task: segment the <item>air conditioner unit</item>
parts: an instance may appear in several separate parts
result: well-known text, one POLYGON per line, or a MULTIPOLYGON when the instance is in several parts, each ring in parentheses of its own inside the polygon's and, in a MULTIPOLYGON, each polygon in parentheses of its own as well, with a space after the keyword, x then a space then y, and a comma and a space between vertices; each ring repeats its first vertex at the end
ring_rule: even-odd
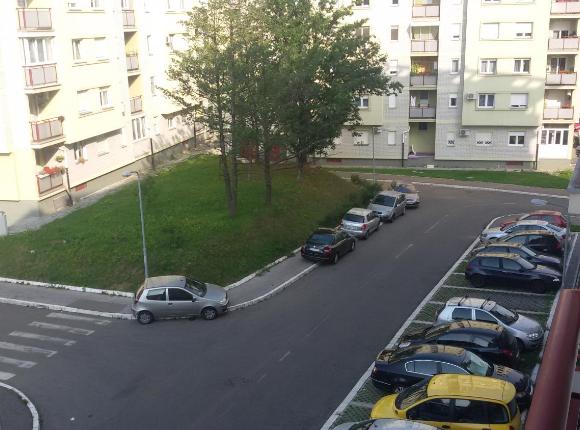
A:
POLYGON ((468 129, 460 129, 459 132, 459 136, 462 137, 466 137, 470 135, 471 133, 472 132, 468 129))
POLYGON ((467 93, 465 98, 467 99, 465 100, 474 100, 476 99, 476 95, 473 93, 467 93))

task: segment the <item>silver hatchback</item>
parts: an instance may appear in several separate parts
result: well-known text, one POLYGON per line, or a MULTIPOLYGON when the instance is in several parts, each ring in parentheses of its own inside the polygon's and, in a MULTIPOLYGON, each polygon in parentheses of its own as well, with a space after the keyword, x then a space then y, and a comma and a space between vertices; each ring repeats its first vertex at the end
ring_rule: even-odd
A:
POLYGON ((367 239, 372 232, 379 230, 380 226, 380 220, 378 216, 374 214, 374 212, 368 209, 357 208, 353 208, 344 215, 341 224, 341 230, 342 230, 352 236, 367 239))
POLYGON ((371 210, 384 221, 392 222, 399 216, 405 215, 406 203, 406 196, 402 193, 394 191, 381 191, 371 201, 368 207, 369 210, 371 210))
POLYGON ((226 312, 229 300, 226 291, 221 287, 182 276, 161 276, 147 278, 138 290, 132 308, 132 312, 140 323, 148 324, 157 319, 192 317, 200 316, 206 320, 214 320, 218 315, 226 312))

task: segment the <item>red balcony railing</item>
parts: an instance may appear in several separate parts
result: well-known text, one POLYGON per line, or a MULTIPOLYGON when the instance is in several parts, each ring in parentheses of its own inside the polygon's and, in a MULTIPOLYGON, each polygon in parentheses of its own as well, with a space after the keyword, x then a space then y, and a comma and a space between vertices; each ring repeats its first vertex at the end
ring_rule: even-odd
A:
POLYGON ((139 65, 138 54, 134 53, 131 53, 126 55, 127 72, 131 72, 138 71, 139 69, 139 65))
POLYGON ((16 10, 18 13, 19 29, 23 31, 35 31, 48 30, 52 29, 51 10, 47 8, 39 9, 41 8, 20 8, 16 10))
POLYGON ((561 14, 580 13, 580 0, 552 0, 551 14, 561 14))
POLYGON ((61 187, 63 186, 63 177, 62 172, 58 171, 53 173, 41 173, 36 175, 39 195, 41 195, 61 187))
POLYGON ((45 141, 57 138, 63 136, 63 126, 62 128, 63 118, 61 117, 41 121, 31 122, 32 137, 33 141, 37 143, 41 143, 45 141))
POLYGON ((123 27, 126 28, 134 28, 135 26, 135 15, 134 10, 124 10, 122 11, 123 21, 123 27))
POLYGON ((44 64, 46 65, 26 66, 24 67, 26 87, 31 89, 48 85, 52 85, 57 84, 58 81, 56 64, 44 64))
POLYGON ((142 111, 143 108, 142 103, 142 96, 138 96, 130 99, 130 104, 131 114, 137 113, 142 111))
POLYGON ((426 106, 422 107, 413 107, 411 106, 409 110, 409 118, 429 118, 427 119, 435 118, 436 114, 436 110, 435 107, 426 106))

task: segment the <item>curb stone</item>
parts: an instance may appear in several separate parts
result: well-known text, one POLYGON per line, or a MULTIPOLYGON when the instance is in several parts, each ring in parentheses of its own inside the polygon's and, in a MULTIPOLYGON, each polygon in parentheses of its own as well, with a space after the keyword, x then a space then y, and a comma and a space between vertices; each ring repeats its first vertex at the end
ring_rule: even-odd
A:
POLYGON ((32 430, 40 430, 40 420, 38 412, 35 406, 26 395, 19 390, 9 385, 0 382, 0 388, 4 388, 16 394, 28 408, 32 416, 32 430))
POLYGON ((131 314, 119 313, 114 313, 97 311, 75 308, 61 305, 47 304, 13 299, 1 298, 0 296, 0 303, 34 308, 43 309, 81 314, 123 320, 132 320, 136 318, 131 314))
POLYGON ((134 298, 134 293, 125 292, 123 291, 107 290, 84 287, 72 286, 63 284, 53 283, 49 283, 16 279, 0 277, 0 282, 10 283, 15 284, 22 285, 26 285, 49 288, 69 290, 72 291, 106 295, 123 297, 134 298))

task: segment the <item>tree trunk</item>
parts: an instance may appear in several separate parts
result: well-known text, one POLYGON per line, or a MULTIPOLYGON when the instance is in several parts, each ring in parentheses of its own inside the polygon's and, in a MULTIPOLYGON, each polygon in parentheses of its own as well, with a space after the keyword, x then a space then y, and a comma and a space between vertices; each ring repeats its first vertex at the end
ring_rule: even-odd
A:
POLYGON ((271 149, 265 140, 264 145, 264 155, 263 153, 264 161, 263 159, 264 167, 265 194, 265 202, 267 206, 271 206, 272 202, 272 185, 271 166, 270 157, 271 153, 271 149))
POLYGON ((308 160, 308 155, 303 152, 299 152, 296 157, 297 161, 298 171, 298 180, 303 180, 304 176, 304 169, 306 165, 308 160))
POLYGON ((219 129, 219 134, 220 156, 222 171, 223 175, 226 194, 227 203, 228 207, 228 212, 231 217, 235 216, 237 212, 237 202, 236 195, 232 187, 231 177, 229 169, 228 156, 223 125, 224 124, 220 124, 219 129))

